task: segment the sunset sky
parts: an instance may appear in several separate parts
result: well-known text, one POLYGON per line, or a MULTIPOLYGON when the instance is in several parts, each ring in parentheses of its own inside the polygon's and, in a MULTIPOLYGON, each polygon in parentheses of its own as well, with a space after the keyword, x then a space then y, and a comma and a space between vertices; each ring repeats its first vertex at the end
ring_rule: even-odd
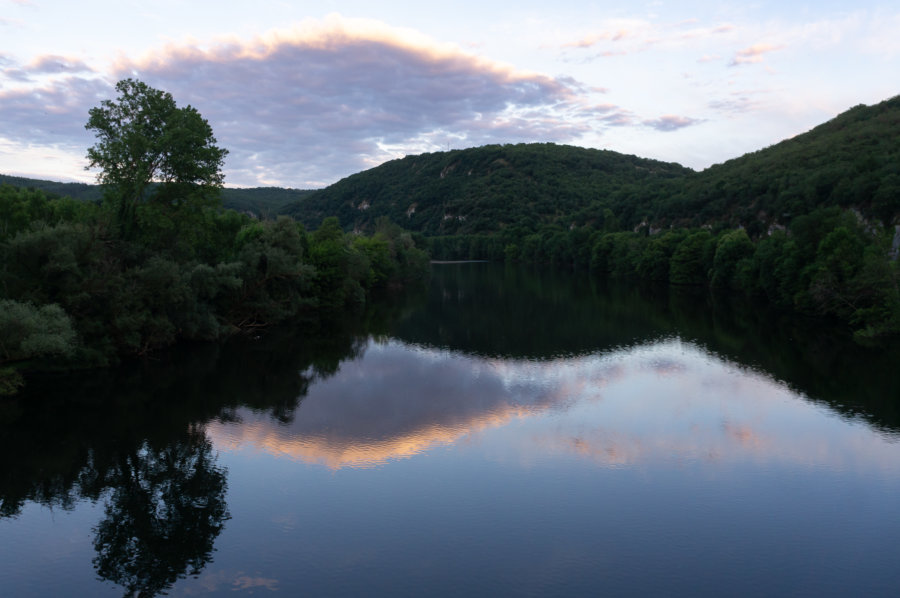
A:
POLYGON ((89 108, 115 96, 114 84, 131 76, 172 93, 179 105, 193 105, 210 122, 221 146, 231 150, 225 165, 226 185, 315 188, 402 155, 498 143, 553 142, 607 149, 675 162, 701 169, 796 135, 859 103, 874 104, 900 93, 900 5, 896 1, 738 2, 521 1, 514 3, 456 1, 452 3, 256 0, 252 2, 96 0, 0 0, 0 173, 51 179, 93 181, 95 174, 84 170, 92 135, 84 129, 89 108))

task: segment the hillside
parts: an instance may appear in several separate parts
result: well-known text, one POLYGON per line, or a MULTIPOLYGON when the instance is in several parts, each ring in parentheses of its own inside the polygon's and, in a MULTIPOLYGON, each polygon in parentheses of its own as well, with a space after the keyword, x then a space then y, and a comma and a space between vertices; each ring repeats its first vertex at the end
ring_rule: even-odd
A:
MULTIPOLYGON (((222 188, 223 207, 259 217, 273 217, 286 206, 302 199, 314 191, 274 187, 260 187, 256 188, 222 188)), ((45 180, 11 176, 0 174, 0 184, 7 184, 15 187, 39 189, 53 196, 66 197, 88 201, 99 201, 103 195, 102 186, 82 183, 67 183, 45 180)))
MULTIPOLYGON (((560 268, 588 269, 599 278, 631 278, 677 285, 704 286, 719 291, 738 290, 782 309, 836 319, 852 327, 860 340, 900 334, 900 113, 900 96, 871 107, 858 106, 802 135, 697 173, 681 166, 612 152, 548 144, 492 146, 406 157, 354 175, 316 192, 276 189, 225 190, 225 205, 243 211, 212 213, 217 228, 204 238, 196 222, 181 216, 157 231, 152 220, 139 231, 146 242, 169 251, 184 245, 186 254, 202 256, 235 250, 236 244, 221 239, 254 239, 262 223, 250 221, 247 212, 268 218, 281 209, 321 236, 337 236, 343 231, 392 230, 378 219, 387 217, 406 230, 426 236, 432 259, 486 259, 549 264, 560 268)), ((7 198, 0 229, 10 238, 27 229, 28 222, 92 222, 94 204, 42 198, 4 186, 0 191, 7 198)), ((95 186, 55 183, 50 192, 85 198, 95 186)), ((12 248, 31 238, 27 235, 5 243, 12 248)), ((18 268, 21 259, 7 260, 18 268)))
POLYGON ((851 208, 871 219, 878 219, 887 225, 894 224, 900 211, 900 95, 873 106, 856 106, 808 132, 766 148, 706 169, 697 176, 680 180, 669 198, 654 206, 651 217, 658 225, 693 225, 722 222, 746 227, 751 234, 762 232, 769 224, 788 224, 792 218, 825 207, 851 208))
POLYGON ((262 218, 273 218, 287 206, 300 201, 316 191, 274 187, 259 187, 255 188, 222 188, 222 199, 223 207, 245 213, 262 218))
POLYGON ((102 197, 102 189, 99 185, 95 185, 83 183, 68 183, 22 177, 12 176, 0 174, 0 183, 22 188, 32 188, 41 190, 53 196, 57 196, 62 197, 66 196, 75 199, 90 201, 100 200, 102 197))
POLYGON ((787 225, 792 218, 822 207, 839 206, 891 225, 900 213, 900 96, 873 106, 857 106, 806 133, 697 173, 681 166, 612 152, 549 144, 498 145, 405 157, 351 176, 286 207, 284 211, 313 228, 326 216, 337 215, 345 229, 371 229, 377 217, 387 216, 408 229, 432 236, 532 232, 551 223, 567 228, 589 224, 596 230, 615 228, 627 231, 645 223, 651 228, 714 226, 742 226, 755 237, 776 224, 787 225))
MULTIPOLYGON (((347 177, 320 191, 266 187, 247 189, 225 188, 222 193, 224 207, 264 218, 286 213, 314 230, 325 217, 337 216, 344 230, 373 230, 376 219, 385 216, 409 230, 430 236, 502 234, 508 240, 551 226, 562 229, 586 226, 599 231, 700 227, 743 227, 754 239, 775 225, 789 225, 793 218, 830 205, 853 210, 868 219, 894 225, 900 214, 900 96, 872 106, 857 106, 804 134, 698 172, 673 164, 607 151, 552 144, 498 145, 408 156, 347 177)), ((96 201, 103 195, 99 185, 58 182, 0 175, 0 183, 40 189, 51 194, 96 201)))
POLYGON ((610 206, 608 198, 620 195, 633 188, 658 188, 662 181, 691 174, 690 170, 681 166, 614 152, 550 144, 490 145, 489 146, 405 157, 348 177, 288 207, 285 212, 313 228, 325 217, 336 215, 346 229, 372 229, 377 218, 386 216, 407 229, 430 235, 483 234, 508 229, 530 231, 545 224, 558 223, 566 227, 602 217, 604 209, 610 206))

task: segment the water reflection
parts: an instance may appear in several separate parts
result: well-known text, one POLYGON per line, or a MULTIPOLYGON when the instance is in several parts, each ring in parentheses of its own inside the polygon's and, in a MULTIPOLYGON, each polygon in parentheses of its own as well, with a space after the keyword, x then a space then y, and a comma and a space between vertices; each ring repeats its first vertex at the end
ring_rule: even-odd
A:
POLYGON ((99 577, 122 586, 128 596, 152 596, 167 589, 180 577, 198 574, 211 559, 214 543, 229 516, 225 499, 227 471, 217 465, 212 446, 201 429, 189 429, 185 437, 159 448, 143 445, 112 456, 114 462, 83 471, 81 486, 86 493, 96 492, 97 485, 111 488, 104 510, 104 517, 95 527, 93 545, 98 555, 92 561, 99 577))
MULTIPOLYGON (((900 378, 892 375, 897 349, 866 350, 846 344, 833 329, 700 296, 591 284, 586 278, 477 264, 437 268, 428 295, 378 304, 386 311, 360 313, 318 329, 282 330, 227 346, 196 346, 116 370, 36 380, 21 400, 0 402, 0 537, 34 514, 33 504, 79 514, 99 505, 87 528, 87 555, 41 569, 41 546, 60 546, 57 536, 37 537, 31 553, 0 540, 0 574, 10 595, 60 594, 83 565, 117 590, 134 595, 197 592, 296 590, 315 577, 323 594, 334 593, 327 580, 386 582, 371 569, 330 563, 377 562, 392 580, 403 570, 419 579, 455 581, 432 571, 483 571, 482 582, 507 569, 512 584, 525 567, 511 553, 546 566, 541 546, 567 547, 586 594, 598 587, 592 556, 604 548, 610 576, 643 558, 615 558, 620 544, 646 558, 665 551, 654 536, 614 527, 620 516, 602 522, 609 534, 593 533, 594 504, 579 510, 579 495, 616 502, 636 526, 649 514, 684 538, 707 538, 692 554, 709 554, 723 539, 666 516, 668 508, 655 502, 656 493, 691 495, 690 484, 620 486, 620 496, 597 483, 622 483, 619 473, 666 481, 690 471, 694 477, 729 478, 720 493, 723 525, 753 531, 761 520, 729 521, 729 499, 768 491, 770 513, 784 508, 800 525, 797 537, 827 528, 789 496, 783 505, 779 482, 812 472, 839 478, 850 495, 891 497, 899 471, 900 378), (271 499, 270 487, 291 478, 303 489, 253 523, 274 521, 284 545, 269 547, 273 535, 227 537, 251 504, 271 499), (433 527, 457 547, 439 566, 408 546, 429 546, 433 527), (500 520, 511 530, 531 530, 539 510, 542 541, 509 540, 490 525, 500 520), (257 559, 241 542, 265 547, 267 562, 285 562, 279 567, 244 568, 244 561, 257 559), (260 474, 236 488, 235 469, 279 470, 278 481, 260 474), (430 495, 436 518, 431 520, 422 479, 442 479, 453 479, 430 495), (391 485, 404 465, 417 467, 405 494, 391 485), (377 480, 388 480, 380 503, 357 498, 377 487, 377 480), (394 533, 413 512, 421 513, 404 537, 394 533), (246 464, 245 452, 279 457, 246 464), (210 564, 224 552, 231 554, 231 564, 210 564), (35 589, 54 579, 59 591, 35 589), (380 521, 371 510, 378 504, 386 513, 380 521), (369 553, 356 540, 367 533, 369 553), (453 505, 478 505, 480 510, 453 509, 453 505)), ((861 510, 856 518, 869 527, 892 523, 890 500, 878 502, 882 520, 871 522, 861 510)), ((810 497, 835 491, 827 480, 808 478, 810 497)), ((739 560, 765 557, 748 549, 739 560)), ((665 554, 656 563, 681 565, 665 554)))
POLYGON ((487 431, 519 421, 518 427, 529 433, 506 436, 506 450, 514 450, 521 460, 540 459, 561 451, 608 466, 654 466, 675 461, 786 463, 839 470, 851 467, 900 471, 893 434, 882 435, 882 442, 870 440, 870 429, 862 419, 847 422, 834 418, 829 410, 815 408, 791 389, 768 376, 730 364, 690 343, 670 339, 641 347, 545 361, 477 358, 449 351, 412 346, 395 341, 370 344, 360 357, 345 363, 333 376, 312 384, 292 423, 284 424, 243 411, 236 422, 212 423, 208 431, 220 449, 258 451, 333 468, 378 466, 395 459, 412 457, 435 447, 483 437, 487 431))
MULTIPOLYGON (((198 575, 212 559, 215 543, 231 515, 226 501, 228 470, 222 465, 205 427, 210 420, 230 421, 238 409, 250 409, 273 422, 290 423, 311 382, 337 371, 342 360, 356 357, 364 346, 358 318, 330 324, 325 333, 308 327, 271 334, 263 343, 240 341, 230 346, 200 345, 161 355, 158 361, 131 364, 115 370, 91 372, 36 380, 20 400, 0 402, 0 522, 17 518, 29 504, 38 504, 53 510, 76 511, 87 501, 103 505, 101 520, 92 526, 93 565, 99 579, 114 583, 128 595, 151 596, 168 592, 178 579, 198 575)), ((14 595, 31 594, 35 591, 8 582, 4 590, 14 595)), ((250 577, 236 587, 256 587, 250 577)), ((35 583, 34 576, 21 583, 35 583)))
POLYGON ((704 289, 655 287, 592 281, 585 275, 505 267, 501 264, 464 264, 435 267, 427 303, 407 317, 395 322, 390 335, 409 343, 493 358, 543 360, 651 344, 662 338, 679 337, 740 366, 764 372, 813 401, 824 402, 831 408, 850 417, 861 417, 884 431, 900 431, 900 377, 890 374, 900 359, 900 345, 896 342, 872 348, 856 346, 845 330, 830 326, 825 321, 774 311, 741 297, 710 296, 704 289))

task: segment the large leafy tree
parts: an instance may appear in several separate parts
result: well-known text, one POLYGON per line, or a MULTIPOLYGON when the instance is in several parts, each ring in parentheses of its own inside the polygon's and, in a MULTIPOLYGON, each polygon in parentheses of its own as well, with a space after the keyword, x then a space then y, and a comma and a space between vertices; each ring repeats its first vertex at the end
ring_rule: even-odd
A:
POLYGON ((138 205, 150 202, 178 207, 183 204, 216 198, 224 180, 221 170, 227 150, 218 147, 209 123, 190 105, 179 108, 170 94, 129 78, 118 82, 116 89, 119 95, 116 100, 104 100, 101 105, 90 110, 86 129, 94 131, 99 140, 87 152, 88 168, 99 168, 98 182, 109 187, 109 197, 116 203, 118 223, 124 236, 129 236, 134 224, 138 205))

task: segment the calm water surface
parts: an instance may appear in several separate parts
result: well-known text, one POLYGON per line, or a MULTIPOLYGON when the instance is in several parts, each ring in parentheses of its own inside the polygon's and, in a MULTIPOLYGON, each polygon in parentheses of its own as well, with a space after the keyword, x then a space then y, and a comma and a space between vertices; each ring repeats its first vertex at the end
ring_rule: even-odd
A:
POLYGON ((285 331, 224 347, 199 346, 110 372, 36 381, 23 400, 0 402, 0 596, 97 595, 435 595, 900 596, 900 394, 896 348, 861 349, 819 322, 803 322, 696 296, 590 285, 583 277, 508 269, 490 264, 436 265, 430 290, 322 330, 285 331))

